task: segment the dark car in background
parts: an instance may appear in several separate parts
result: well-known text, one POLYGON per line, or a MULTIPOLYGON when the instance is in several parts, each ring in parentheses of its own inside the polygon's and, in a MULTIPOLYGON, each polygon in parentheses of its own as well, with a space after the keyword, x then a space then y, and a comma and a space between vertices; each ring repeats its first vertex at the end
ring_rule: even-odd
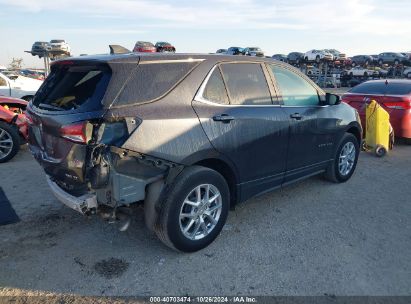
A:
POLYGON ((353 67, 358 66, 356 65, 361 65, 368 66, 368 65, 373 63, 373 57, 368 55, 356 55, 351 58, 351 63, 353 67))
POLYGON ((230 55, 244 55, 244 49, 240 47, 230 47, 229 49, 228 47, 227 54, 230 55))
POLYGON ((338 183, 348 181, 354 172, 359 154, 362 128, 356 111, 334 95, 325 93, 300 71, 286 64, 269 59, 245 56, 186 55, 166 54, 151 55, 133 53, 129 54, 73 58, 54 63, 49 76, 28 108, 30 150, 46 172, 49 185, 55 196, 66 205, 83 214, 101 213, 113 220, 122 219, 129 204, 143 201, 146 225, 169 247, 186 252, 200 250, 212 242, 219 234, 226 220, 229 208, 252 197, 316 174, 322 174, 331 181, 338 183))
POLYGON ((287 55, 281 54, 274 54, 271 58, 275 60, 281 61, 283 62, 287 62, 287 55))
POLYGON ((227 53, 227 49, 218 49, 216 52, 216 54, 226 54, 227 53))
POLYGON ((243 54, 248 56, 263 57, 264 57, 264 52, 260 49, 262 48, 256 47, 248 47, 243 50, 243 54))
POLYGON ((287 62, 293 64, 297 64, 301 63, 304 59, 304 53, 298 52, 292 52, 287 55, 287 62))
POLYGON ((404 138, 411 145, 411 80, 374 80, 361 83, 342 96, 342 100, 356 109, 359 113, 364 127, 366 127, 365 104, 368 100, 376 100, 390 115, 390 122, 394 130, 394 133, 396 137, 404 138))
POLYGON ((408 58, 402 54, 401 53, 389 52, 385 52, 378 55, 378 62, 380 65, 385 64, 393 64, 397 65, 401 63, 404 63, 408 61, 408 58))
POLYGON ((155 53, 157 50, 155 46, 151 42, 141 41, 137 41, 134 47, 133 52, 140 52, 155 53))
POLYGON ((32 45, 31 54, 34 56, 38 56, 41 58, 45 56, 46 51, 50 50, 50 46, 48 42, 41 41, 37 41, 32 45))
POLYGON ((157 42, 155 45, 156 51, 159 52, 163 52, 174 53, 176 52, 176 48, 171 44, 167 42, 157 42))

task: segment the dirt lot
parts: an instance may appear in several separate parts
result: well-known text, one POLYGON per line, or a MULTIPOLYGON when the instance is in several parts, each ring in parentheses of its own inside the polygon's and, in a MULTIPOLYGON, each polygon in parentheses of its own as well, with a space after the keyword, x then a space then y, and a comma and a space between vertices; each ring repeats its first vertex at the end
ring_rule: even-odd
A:
POLYGON ((308 295, 411 295, 411 146, 398 145, 390 155, 381 159, 365 153, 361 154, 357 170, 352 179, 343 185, 332 184, 316 177, 275 192, 248 201, 229 214, 228 223, 219 238, 205 250, 192 254, 178 254, 166 248, 144 228, 142 209, 137 208, 131 228, 125 232, 120 232, 97 217, 87 218, 65 207, 55 200, 46 184, 44 173, 25 149, 10 163, 0 165, 0 184, 21 219, 19 223, 0 227, 0 295, 34 294, 119 295, 308 295))

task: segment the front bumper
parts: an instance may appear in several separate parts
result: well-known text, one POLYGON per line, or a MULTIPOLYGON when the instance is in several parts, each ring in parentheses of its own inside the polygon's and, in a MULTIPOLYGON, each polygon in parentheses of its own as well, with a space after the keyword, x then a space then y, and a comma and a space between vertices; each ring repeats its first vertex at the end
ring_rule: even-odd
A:
POLYGON ((68 207, 79 212, 83 214, 87 214, 89 212, 93 209, 97 209, 98 203, 97 205, 97 200, 96 195, 92 193, 88 193, 83 195, 79 197, 76 197, 68 193, 61 188, 47 175, 47 181, 51 190, 56 198, 62 203, 68 207))

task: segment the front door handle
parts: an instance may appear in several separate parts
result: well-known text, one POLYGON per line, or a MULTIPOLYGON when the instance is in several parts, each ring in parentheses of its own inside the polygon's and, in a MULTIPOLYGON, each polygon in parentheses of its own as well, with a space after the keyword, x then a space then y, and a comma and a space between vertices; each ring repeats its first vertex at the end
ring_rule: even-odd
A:
POLYGON ((300 120, 304 117, 302 115, 298 113, 293 113, 295 114, 291 114, 290 117, 291 118, 298 120, 300 120))
POLYGON ((214 119, 212 120, 221 122, 225 123, 228 123, 236 119, 232 116, 230 116, 226 114, 220 114, 222 115, 217 115, 212 118, 214 119))

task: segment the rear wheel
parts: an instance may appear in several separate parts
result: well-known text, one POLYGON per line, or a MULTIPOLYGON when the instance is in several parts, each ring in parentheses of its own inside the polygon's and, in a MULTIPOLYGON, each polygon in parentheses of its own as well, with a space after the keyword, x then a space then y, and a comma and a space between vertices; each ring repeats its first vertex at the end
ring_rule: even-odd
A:
POLYGON ((358 158, 359 152, 359 144, 357 139, 354 135, 350 133, 346 133, 342 139, 337 150, 334 161, 330 164, 326 171, 325 176, 326 179, 337 183, 345 182, 350 179, 355 170, 358 158))
POLYGON ((16 130, 11 126, 3 122, 0 122, 0 163, 3 163, 8 161, 14 157, 17 153, 18 152, 20 147, 19 144, 19 136, 16 130))
POLYGON ((202 249, 210 244, 217 237, 225 223, 228 213, 230 197, 228 186, 224 178, 216 171, 204 167, 194 166, 185 169, 176 179, 171 187, 161 208, 158 221, 155 227, 156 234, 164 244, 173 249, 185 252, 193 252, 202 249))

